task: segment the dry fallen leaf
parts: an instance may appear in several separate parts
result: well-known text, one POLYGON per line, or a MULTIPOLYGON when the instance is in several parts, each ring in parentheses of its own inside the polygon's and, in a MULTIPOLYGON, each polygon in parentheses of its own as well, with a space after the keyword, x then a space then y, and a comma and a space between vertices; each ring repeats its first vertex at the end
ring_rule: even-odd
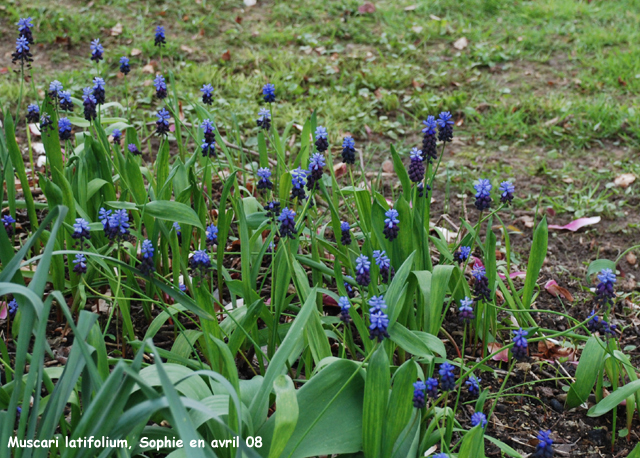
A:
POLYGON ((550 340, 546 340, 544 341, 538 341, 538 351, 544 359, 549 359, 554 360, 567 358, 570 362, 575 360, 575 352, 573 348, 563 347, 550 340))
POLYGON ((423 28, 422 26, 413 26, 412 29, 416 34, 420 34, 422 32, 423 28))
POLYGON ((359 6, 358 8, 358 12, 363 13, 361 14, 373 13, 377 10, 374 4, 370 2, 365 2, 365 3, 359 6))
POLYGON ((633 252, 629 252, 626 256, 626 258, 627 262, 631 265, 635 265, 637 261, 636 255, 633 252))
POLYGON ((468 45, 468 41, 465 36, 460 38, 453 43, 454 48, 461 50, 465 49, 468 45))
POLYGON ((131 51, 131 56, 134 57, 138 56, 142 54, 142 51, 140 49, 134 48, 131 51))
POLYGON ((114 27, 111 28, 111 36, 117 36, 121 34, 123 30, 123 27, 121 23, 117 23, 114 27))
POLYGON ((193 53, 194 51, 193 49, 185 45, 181 45, 180 48, 183 52, 184 51, 189 54, 193 53))
POLYGON ((563 298, 569 302, 575 301, 572 295, 566 288, 562 287, 554 280, 549 280, 545 285, 545 289, 551 294, 555 296, 559 296, 563 298))
POLYGON ((614 183, 615 185, 619 187, 626 188, 634 182, 635 182, 636 178, 634 174, 628 173, 624 173, 626 174, 622 174, 615 178, 614 183))
POLYGON ((516 221, 522 221, 525 227, 528 228, 532 228, 534 224, 534 219, 532 216, 528 215, 525 215, 521 217, 516 221))
POLYGON ((428 17, 431 17, 429 18, 435 21, 439 21, 443 20, 439 17, 435 15, 432 14, 428 17))
POLYGON ((413 4, 415 5, 410 5, 404 8, 405 11, 412 11, 416 9, 417 7, 417 5, 413 4))
POLYGON ((499 351, 499 352, 491 357, 492 360, 497 361, 502 361, 507 362, 509 361, 508 354, 508 349, 500 350, 502 348, 502 344, 495 342, 491 342, 487 344, 488 351, 492 354, 499 351))
POLYGON ((229 61, 231 59, 231 55, 229 51, 230 50, 227 50, 222 54, 221 59, 225 61, 229 61))
POLYGON ((149 64, 146 64, 142 69, 142 71, 143 73, 154 74, 155 72, 153 65, 149 64))
POLYGON ((393 173, 394 172, 394 168, 393 164, 391 160, 385 160, 382 165, 383 172, 389 173, 393 173))
POLYGON ((345 163, 341 162, 335 165, 334 164, 334 168, 335 178, 339 178, 345 175, 347 171, 347 167, 345 163))
POLYGON ((257 1, 258 0, 244 0, 244 4, 248 7, 250 7, 256 5, 257 1))

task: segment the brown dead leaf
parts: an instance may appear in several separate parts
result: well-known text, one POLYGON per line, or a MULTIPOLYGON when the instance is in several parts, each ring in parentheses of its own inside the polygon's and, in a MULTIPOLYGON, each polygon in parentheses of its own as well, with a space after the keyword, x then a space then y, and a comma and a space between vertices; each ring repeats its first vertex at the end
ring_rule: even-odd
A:
POLYGON ((626 256, 626 258, 627 262, 631 265, 635 265, 637 261, 636 255, 633 252, 629 252, 626 256))
POLYGON ((137 48, 133 48, 131 51, 131 56, 134 57, 138 56, 142 54, 142 52, 141 50, 137 48))
POLYGON ((532 216, 528 215, 523 215, 523 216, 517 219, 516 221, 519 221, 523 223, 526 228, 532 228, 534 224, 534 219, 532 216))
POLYGON ((491 357, 492 360, 497 361, 501 361, 508 362, 509 358, 508 357, 508 349, 500 350, 502 348, 502 344, 495 342, 491 342, 486 345, 488 350, 491 354, 499 352, 491 357))
POLYGON ((362 14, 370 14, 375 12, 376 8, 374 4, 370 2, 365 2, 365 3, 361 5, 358 7, 358 11, 362 14))
POLYGON ((546 283, 545 288, 549 293, 555 296, 559 296, 568 301, 573 303, 574 299, 572 295, 566 288, 562 287, 554 280, 551 280, 546 283))
POLYGON ((235 19, 235 21, 237 24, 241 24, 243 19, 242 17, 238 15, 235 19))
POLYGON ((558 359, 567 359, 570 361, 575 361, 575 352, 573 348, 563 347, 550 340, 545 340, 543 341, 538 341, 538 354, 545 359, 557 360, 558 359))
POLYGON ((629 173, 624 173, 626 174, 622 174, 615 178, 614 183, 615 185, 619 187, 626 188, 630 185, 635 182, 636 178, 637 177, 633 174, 629 173))
POLYGON ((384 172, 389 173, 393 173, 394 171, 394 167, 392 161, 387 159, 382 164, 383 173, 384 172))
POLYGON ((183 44, 183 45, 180 46, 180 49, 185 52, 189 54, 193 53, 194 51, 193 49, 183 44))
POLYGON ((113 36, 119 36, 123 31, 123 27, 121 23, 117 23, 114 27, 112 27, 110 31, 112 37, 113 36))
POLYGON ((620 77, 618 77, 618 82, 621 86, 625 86, 628 84, 620 77))
POLYGON ((466 37, 461 37, 453 43, 453 47, 456 49, 461 50, 465 49, 468 45, 469 43, 466 37))
POLYGON ((414 88, 420 88, 424 86, 424 84, 423 82, 419 82, 415 80, 413 80, 412 83, 411 83, 414 88))
POLYGON ((413 29, 411 30, 417 34, 420 34, 422 32, 423 28, 422 26, 414 26, 410 29, 413 29))
POLYGON ((375 98, 379 100, 383 98, 382 90, 383 89, 379 88, 374 91, 375 98))
POLYGON ((429 18, 435 21, 439 21, 443 20, 439 17, 435 15, 432 14, 428 17, 431 17, 429 18))
POLYGON ((224 61, 230 61, 231 57, 230 51, 228 50, 227 50, 222 54, 221 59, 224 61))
POLYGON ((334 164, 334 168, 335 178, 339 178, 343 176, 347 173, 347 167, 345 163, 341 162, 335 165, 334 164))
POLYGON ((152 64, 147 64, 142 68, 142 72, 145 73, 150 74, 154 74, 155 72, 155 70, 152 64))
POLYGON ((412 11, 416 9, 417 9, 417 5, 413 4, 415 5, 410 5, 404 8, 405 11, 412 11))

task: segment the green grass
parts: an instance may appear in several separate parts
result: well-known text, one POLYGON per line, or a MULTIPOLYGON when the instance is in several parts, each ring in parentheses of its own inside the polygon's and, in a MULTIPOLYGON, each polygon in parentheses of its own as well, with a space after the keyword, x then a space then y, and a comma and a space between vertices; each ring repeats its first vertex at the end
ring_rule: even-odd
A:
MULTIPOLYGON (((617 144, 636 148, 640 142, 640 112, 636 105, 640 82, 640 58, 634 46, 640 37, 640 2, 632 0, 613 2, 558 0, 511 2, 471 0, 460 2, 409 0, 376 2, 375 14, 358 13, 359 0, 329 0, 319 5, 302 1, 263 1, 247 9, 242 2, 127 2, 123 0, 63 3, 38 0, 27 6, 10 3, 0 13, 0 26, 8 50, 12 45, 15 23, 20 16, 31 15, 35 21, 37 67, 36 88, 45 91, 50 81, 57 78, 77 95, 91 82, 87 71, 96 72, 88 60, 90 36, 100 38, 106 48, 106 59, 99 70, 108 82, 108 97, 123 98, 124 82, 117 76, 118 58, 138 48, 142 54, 131 58, 130 85, 135 108, 151 120, 153 74, 142 72, 142 67, 150 62, 158 73, 175 68, 179 95, 196 97, 202 84, 210 83, 216 88, 213 112, 223 127, 237 123, 249 147, 255 147, 255 122, 261 88, 267 81, 276 84, 279 103, 274 117, 281 129, 287 119, 301 124, 314 109, 336 142, 345 133, 351 133, 376 159, 371 166, 388 156, 388 143, 394 143, 402 155, 419 143, 422 118, 449 109, 462 124, 455 129, 466 150, 479 145, 478 154, 485 156, 507 144, 509 155, 526 158, 531 148, 581 160, 617 144), (166 26, 168 43, 162 54, 152 45, 155 25, 166 26), (461 37, 468 38, 469 46, 459 51, 452 44, 461 37), (122 23, 122 35, 111 37, 110 28, 122 23), (231 60, 222 60, 227 50, 231 60)), ((16 103, 19 83, 11 71, 0 77, 0 103, 16 103)), ((633 165, 625 157, 609 175, 633 165)), ((531 173, 531 167, 515 166, 514 176, 531 173)), ((573 164, 565 174, 579 173, 573 164)), ((604 177, 596 173, 592 179, 600 183, 604 177)), ((489 174, 496 162, 487 163, 489 174)), ((186 103, 184 110, 191 113, 193 108, 186 103)), ((544 153, 538 162, 545 165, 544 153)))

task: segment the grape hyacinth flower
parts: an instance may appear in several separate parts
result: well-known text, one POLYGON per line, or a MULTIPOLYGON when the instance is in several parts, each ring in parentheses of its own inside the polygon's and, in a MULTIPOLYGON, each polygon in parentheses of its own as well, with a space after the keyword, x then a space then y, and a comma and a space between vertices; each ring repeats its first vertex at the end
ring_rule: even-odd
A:
POLYGON ((211 105, 213 100, 212 95, 214 90, 211 84, 204 84, 200 90, 202 93, 202 102, 207 105, 211 105))
POLYGON ((370 267, 371 263, 369 259, 364 255, 360 255, 355 259, 356 283, 359 285, 365 287, 369 285, 371 280, 370 277, 370 267))
POLYGON ((437 379, 432 377, 433 378, 428 378, 425 382, 427 395, 431 398, 436 398, 438 395, 438 387, 439 383, 437 379))
POLYGON ((551 432, 550 430, 544 431, 541 430, 537 436, 539 443, 537 444, 535 452, 531 456, 531 458, 552 458, 554 453, 553 446, 553 441, 550 436, 551 432))
POLYGON ((57 80, 55 80, 49 84, 49 95, 52 100, 57 100, 62 92, 63 92, 63 85, 57 80))
POLYGON ((323 172, 323 168, 326 164, 323 154, 319 153, 314 153, 310 159, 309 167, 309 171, 306 186, 309 191, 316 189, 318 181, 322 180, 323 172))
POLYGON ((99 77, 94 77, 94 85, 92 89, 92 92, 96 100, 97 104, 105 104, 105 83, 104 79, 99 77))
POLYGON ((455 387, 455 383, 454 366, 447 362, 445 362, 440 365, 439 373, 440 375, 440 380, 441 388, 445 391, 452 391, 455 387))
POLYGON ((74 108, 73 102, 71 98, 71 94, 70 91, 62 91, 60 92, 59 93, 59 105, 61 110, 69 112, 73 112, 74 108))
POLYGON ((436 143, 437 143, 436 136, 436 128, 437 124, 435 120, 434 116, 430 115, 422 122, 425 126, 422 130, 423 134, 424 134, 423 138, 422 153, 423 151, 422 157, 427 161, 428 165, 438 158, 437 148, 436 143))
POLYGON ((298 198, 299 202, 303 200, 306 196, 305 192, 304 187, 307 181, 307 171, 302 169, 303 168, 299 167, 291 172, 292 180, 292 198, 298 198))
POLYGON ((38 105, 36 104, 30 104, 27 108, 27 117, 26 115, 27 122, 32 123, 38 123, 40 119, 40 109, 38 105))
POLYGON ((53 123, 50 117, 47 113, 45 113, 41 116, 40 123, 40 131, 43 132, 47 132, 50 127, 51 127, 53 123))
POLYGON ((63 117, 58 120, 58 126, 59 138, 64 141, 69 140, 71 137, 72 125, 68 118, 63 117))
POLYGON ((422 151, 416 148, 413 148, 410 153, 410 165, 408 169, 408 174, 411 181, 415 183, 421 182, 424 178, 425 174, 425 167, 423 162, 422 151))
POLYGON ((417 194, 419 198, 422 198, 424 196, 428 197, 429 194, 428 191, 431 191, 431 187, 427 184, 426 185, 422 183, 418 183, 417 188, 417 194), (426 187, 427 192, 426 195, 425 195, 424 191, 426 187))
POLYGON ((425 407, 426 403, 425 395, 426 385, 423 381, 419 380, 413 384, 414 389, 413 400, 413 404, 414 408, 421 409, 425 407))
POLYGON ((474 185, 474 189, 478 192, 475 194, 476 200, 474 204, 477 209, 481 211, 489 209, 491 205, 492 199, 490 193, 492 189, 492 185, 488 179, 480 179, 478 183, 474 185))
POLYGON ((474 396, 478 396, 480 393, 480 385, 481 379, 475 376, 476 375, 471 375, 467 380, 465 383, 467 385, 469 393, 474 396))
POLYGON ((205 277, 207 273, 211 266, 211 262, 210 258, 208 254, 205 250, 196 250, 191 257, 189 262, 192 270, 197 276, 201 277, 205 277))
POLYGON ((73 271, 78 274, 83 274, 87 272, 86 257, 81 253, 79 253, 75 255, 75 259, 73 260, 74 268, 73 266, 73 271))
POLYGON ((183 283, 179 283, 179 287, 180 291, 184 293, 185 292, 187 291, 187 288, 185 284, 183 283))
POLYGON ((275 101, 275 87, 273 84, 269 83, 263 87, 262 92, 264 97, 264 101, 268 103, 276 102, 275 101))
POLYGON ((151 274, 155 269, 154 260, 153 262, 154 249, 152 244, 150 240, 146 239, 142 242, 141 248, 142 260, 141 259, 140 270, 143 275, 147 276, 151 274))
POLYGON ((103 59, 103 55, 104 49, 102 45, 100 44, 100 40, 98 39, 94 39, 91 43, 90 47, 91 53, 91 60, 96 62, 97 63, 101 60, 103 59))
POLYGON ((341 230, 341 244, 345 246, 351 245, 352 241, 349 222, 343 221, 340 226, 341 230))
POLYGON ((114 144, 118 144, 120 143, 122 134, 120 130, 118 129, 114 129, 112 132, 112 140, 114 144))
POLYGON ((9 315, 13 317, 17 312, 19 306, 16 299, 15 298, 11 300, 7 305, 9 315))
POLYGON ((515 359, 520 360, 527 358, 528 342, 526 337, 529 333, 521 328, 513 332, 514 335, 513 339, 514 345, 512 348, 512 354, 515 359))
POLYGON ((256 122, 258 127, 260 127, 264 130, 269 130, 271 126, 271 117, 270 110, 263 108, 261 108, 258 113, 258 118, 256 122))
POLYGON ((352 287, 350 283, 345 280, 353 280, 353 277, 349 276, 350 275, 345 275, 344 277, 345 281, 343 283, 345 288, 347 292, 348 297, 352 299, 353 298, 355 297, 355 292, 352 287))
POLYGON ((101 208, 99 211, 99 216, 100 220, 103 225, 103 229, 105 236, 111 240, 124 238, 125 236, 129 235, 129 216, 125 209, 116 210, 115 212, 101 208))
POLYGON ((474 288, 474 295, 477 301, 481 301, 483 300, 487 302, 491 301, 491 291, 488 280, 484 266, 479 264, 475 264, 472 270, 472 274, 475 279, 474 288))
POLYGON ((616 274, 610 269, 606 268, 601 270, 597 277, 599 281, 598 285, 596 287, 596 302, 604 306, 611 305, 616 297, 614 290, 614 285, 616 282, 616 274))
POLYGON ((174 222, 172 226, 176 233, 178 239, 178 243, 180 244, 182 243, 181 232, 181 227, 179 223, 178 222, 174 222))
POLYGON ((12 55, 12 64, 20 61, 20 65, 25 65, 25 61, 28 67, 33 60, 28 41, 24 36, 20 36, 16 41, 16 46, 15 51, 12 55))
POLYGON ((463 322, 468 324, 472 320, 475 318, 472 306, 473 304, 473 300, 465 296, 465 298, 460 300, 459 315, 459 319, 463 322))
POLYGON ((349 312, 349 310, 351 306, 349 300, 349 298, 345 296, 341 296, 338 301, 338 305, 339 305, 341 309, 340 316, 340 320, 344 322, 345 324, 349 322, 351 320, 349 312))
POLYGON ((206 242, 207 246, 212 246, 218 243, 218 238, 217 236, 219 231, 216 225, 212 224, 210 224, 206 229, 205 233, 206 237, 206 242))
POLYGON ((505 181, 500 183, 499 189, 501 196, 500 201, 505 204, 508 205, 511 203, 514 197, 513 193, 514 193, 515 189, 514 185, 509 181, 505 181))
POLYGON ((452 115, 448 112, 441 112, 437 120, 438 130, 438 139, 443 142, 451 142, 453 138, 453 124, 452 115))
POLYGON ((395 270, 391 265, 391 261, 384 250, 373 250, 373 256, 377 266, 378 266, 380 272, 380 276, 384 284, 385 283, 389 283, 393 278, 395 274, 395 270))
POLYGON ((267 218, 277 218, 280 214, 280 209, 281 205, 279 201, 271 201, 267 203, 265 207, 266 213, 267 218))
POLYGON ((72 234, 72 238, 80 240, 81 246, 84 244, 84 241, 91 238, 89 223, 85 219, 81 218, 76 218, 73 227, 74 231, 72 234))
POLYGON ((599 332, 603 335, 607 337, 616 337, 617 326, 609 324, 606 320, 597 316, 593 310, 588 317, 587 327, 592 333, 599 332))
POLYGON ((4 215, 6 216, 2 217, 2 222, 4 226, 4 228, 8 236, 11 237, 14 233, 15 232, 14 225, 16 221, 11 215, 4 215))
POLYGON ((296 213, 288 208, 285 207, 282 211, 278 218, 280 222, 279 235, 282 239, 288 237, 293 239, 295 234, 295 219, 296 213))
POLYGON ((216 156, 216 152, 215 148, 216 144, 215 137, 215 128, 209 119, 204 119, 200 126, 203 131, 203 140, 201 146, 203 157, 208 157, 212 158, 216 156))
POLYGON ((317 126, 315 133, 315 145, 318 151, 322 153, 328 149, 328 136, 326 128, 322 126, 317 126))
POLYGON ((379 296, 373 296, 369 301, 370 308, 369 312, 371 325, 369 327, 371 340, 376 339, 380 342, 385 338, 390 338, 387 329, 389 322, 387 314, 382 310, 387 308, 387 306, 382 295, 379 296))
POLYGON ((270 180, 272 173, 270 169, 266 167, 258 168, 257 174, 260 179, 258 182, 257 187, 258 190, 271 189, 273 188, 273 184, 270 180))
POLYGON ((157 118, 156 123, 156 135, 160 136, 169 134, 169 124, 170 114, 165 108, 161 108, 156 114, 157 118))
POLYGON ((391 209, 385 212, 386 219, 384 220, 385 226, 383 230, 384 235, 390 242, 397 238, 399 230, 399 221, 398 217, 399 215, 398 211, 394 209, 391 209))
POLYGON ((127 145, 127 148, 130 153, 134 155, 140 155, 142 154, 138 148, 137 145, 132 143, 127 145))
POLYGON ((156 95, 159 99, 163 99, 167 97, 168 93, 167 92, 167 87, 164 76, 162 74, 158 74, 155 78, 153 83, 156 90, 156 95))
POLYGON ((456 262, 462 263, 466 261, 469 257, 471 252, 471 247, 469 246, 461 246, 459 250, 455 252, 453 257, 456 262))
POLYGON ((128 57, 124 56, 122 56, 119 61, 120 65, 120 72, 126 76, 130 73, 130 61, 128 57))
POLYGON ((345 136, 343 140, 342 148, 342 159, 345 164, 351 164, 351 165, 355 163, 355 144, 354 139, 350 136, 345 136))
POLYGON ((485 428, 487 424, 487 419, 485 414, 481 412, 475 412, 471 417, 471 423, 473 427, 480 425, 481 425, 481 428, 485 428))
POLYGON ((448 455, 444 453, 439 453, 437 454, 432 456, 432 458, 450 458, 449 455, 448 455))
POLYGON ((26 39, 29 44, 33 44, 34 42, 32 33, 31 29, 33 25, 31 16, 26 18, 20 18, 17 24, 18 26, 18 31, 20 35, 26 39))
POLYGON ((165 30, 163 26, 157 26, 155 32, 154 46, 158 46, 161 47, 166 45, 165 30))
POLYGON ((83 91, 83 96, 84 116, 86 120, 91 122, 93 120, 97 117, 97 113, 96 109, 97 105, 97 102, 93 94, 92 88, 86 87, 83 91))

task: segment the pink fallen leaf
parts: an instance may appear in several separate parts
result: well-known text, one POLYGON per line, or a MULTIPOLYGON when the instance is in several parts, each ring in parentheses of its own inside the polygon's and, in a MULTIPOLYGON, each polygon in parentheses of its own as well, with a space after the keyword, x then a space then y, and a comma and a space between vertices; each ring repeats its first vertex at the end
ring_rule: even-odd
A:
POLYGON ((365 2, 365 3, 359 6, 358 8, 358 12, 365 14, 369 13, 373 13, 377 10, 374 4, 370 2, 365 2))
POLYGON ((490 358, 495 361, 500 361, 509 362, 509 353, 508 349, 506 349, 499 351, 502 347, 502 344, 496 342, 492 342, 487 344, 488 351, 492 354, 498 352, 490 358))
POLYGON ((545 285, 545 290, 551 294, 555 296, 559 296, 565 299, 569 302, 573 302, 574 300, 573 296, 568 290, 561 286, 554 280, 549 280, 545 285))
POLYGON ((5 301, 1 301, 3 302, 0 302, 0 319, 2 319, 3 320, 7 318, 7 306, 5 301))
MULTIPOLYGON (((509 273, 509 278, 513 279, 516 278, 526 278, 526 272, 522 271, 517 271, 519 272, 514 272, 510 274, 509 273)), ((506 279, 506 276, 500 273, 498 273, 498 274, 501 279, 506 279)))
POLYGON ((338 307, 338 304, 336 300, 332 297, 326 294, 323 294, 323 305, 325 306, 334 307, 338 307))
POLYGON ((585 226, 597 224, 601 221, 601 217, 597 216, 598 217, 591 217, 579 218, 564 226, 556 225, 549 225, 548 227, 549 229, 566 230, 572 231, 574 232, 585 226))

